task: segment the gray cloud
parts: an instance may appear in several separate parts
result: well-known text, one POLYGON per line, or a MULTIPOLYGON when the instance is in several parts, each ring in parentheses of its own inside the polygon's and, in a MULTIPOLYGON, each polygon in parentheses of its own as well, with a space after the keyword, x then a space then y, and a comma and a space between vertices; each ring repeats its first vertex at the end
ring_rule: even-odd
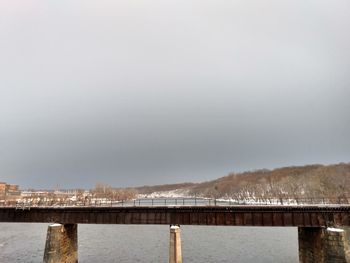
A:
POLYGON ((350 38, 348 33, 350 5, 348 1, 250 1, 192 1, 185 1, 60 1, 28 1, 21 3, 6 1, 0 4, 0 179, 30 187, 92 187, 98 181, 120 186, 207 180, 235 171, 311 163, 332 163, 350 160, 350 109, 349 99, 350 38))

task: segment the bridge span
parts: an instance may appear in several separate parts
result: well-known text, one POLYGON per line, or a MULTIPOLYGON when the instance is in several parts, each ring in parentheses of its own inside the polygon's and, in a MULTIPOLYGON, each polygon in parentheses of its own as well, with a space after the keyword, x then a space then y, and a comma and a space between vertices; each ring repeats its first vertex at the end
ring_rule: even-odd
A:
POLYGON ((346 205, 290 205, 286 206, 280 205, 242 205, 220 206, 171 206, 141 206, 111 207, 107 206, 97 207, 93 206, 75 207, 0 207, 0 222, 43 223, 54 223, 49 226, 44 256, 44 262, 59 262, 74 263, 78 262, 77 243, 77 224, 157 224, 170 225, 169 263, 182 263, 180 229, 179 225, 237 226, 262 227, 298 227, 299 240, 299 254, 300 262, 350 262, 350 248, 348 227, 350 227, 350 206, 346 205))
POLYGON ((341 206, 337 205, 327 206, 323 205, 303 206, 267 206, 263 205, 255 206, 249 205, 243 206, 153 206, 147 207, 143 206, 125 207, 18 207, 0 207, 0 222, 22 222, 53 223, 58 222, 64 224, 131 224, 202 225, 241 226, 272 226, 319 227, 350 226, 350 206, 341 206))

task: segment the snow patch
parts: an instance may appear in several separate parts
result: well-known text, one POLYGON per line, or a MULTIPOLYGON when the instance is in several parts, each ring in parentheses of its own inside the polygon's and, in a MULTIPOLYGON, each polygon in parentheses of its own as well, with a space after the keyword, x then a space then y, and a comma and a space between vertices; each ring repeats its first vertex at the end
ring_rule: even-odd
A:
POLYGON ((189 190, 187 189, 174 189, 176 190, 166 191, 162 191, 154 192, 150 194, 140 194, 139 193, 138 198, 184 198, 191 197, 189 194, 189 190))
POLYGON ((52 227, 62 226, 62 224, 56 223, 52 224, 49 226, 52 227))
POLYGON ((327 230, 327 231, 336 232, 344 232, 344 230, 339 228, 328 227, 327 230))

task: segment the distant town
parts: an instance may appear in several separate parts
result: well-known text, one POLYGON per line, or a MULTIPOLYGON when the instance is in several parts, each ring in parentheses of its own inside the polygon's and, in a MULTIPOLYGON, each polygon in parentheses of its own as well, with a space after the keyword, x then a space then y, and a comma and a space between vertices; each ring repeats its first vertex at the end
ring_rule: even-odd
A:
POLYGON ((137 194, 136 190, 132 189, 121 189, 113 188, 109 186, 101 184, 97 184, 95 188, 90 190, 80 189, 41 190, 27 189, 29 190, 20 190, 19 185, 11 184, 4 182, 0 182, 0 206, 27 205, 33 206, 40 205, 48 205, 52 206, 59 205, 59 206, 66 205, 84 205, 104 203, 114 201, 128 200, 136 198, 137 194))

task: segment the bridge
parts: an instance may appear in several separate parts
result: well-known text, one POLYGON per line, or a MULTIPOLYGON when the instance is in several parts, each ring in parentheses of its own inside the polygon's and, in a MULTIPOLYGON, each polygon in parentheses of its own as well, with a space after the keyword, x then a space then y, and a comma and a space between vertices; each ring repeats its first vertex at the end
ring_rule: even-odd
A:
POLYGON ((77 251, 77 224, 157 224, 170 225, 170 239, 169 262, 182 262, 181 249, 180 225, 236 226, 265 227, 298 227, 299 240, 299 254, 300 262, 350 262, 350 253, 348 231, 350 224, 350 206, 346 205, 252 205, 210 205, 200 202, 196 205, 183 205, 179 199, 176 206, 172 201, 169 205, 158 205, 153 202, 153 206, 139 205, 135 201, 134 205, 120 204, 116 206, 75 206, 53 207, 49 206, 27 207, 23 206, 11 207, 0 207, 0 222, 45 223, 54 223, 49 226, 44 257, 44 262, 78 262, 77 251))

